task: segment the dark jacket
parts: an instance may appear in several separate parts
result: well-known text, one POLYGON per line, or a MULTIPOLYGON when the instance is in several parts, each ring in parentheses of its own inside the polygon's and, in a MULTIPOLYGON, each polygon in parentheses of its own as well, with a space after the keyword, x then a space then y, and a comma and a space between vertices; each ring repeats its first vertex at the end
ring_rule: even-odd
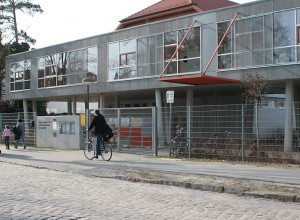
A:
POLYGON ((95 135, 100 134, 102 134, 110 128, 106 122, 106 121, 103 115, 100 114, 100 115, 95 116, 93 120, 88 129, 90 131, 94 126, 95 128, 95 135))

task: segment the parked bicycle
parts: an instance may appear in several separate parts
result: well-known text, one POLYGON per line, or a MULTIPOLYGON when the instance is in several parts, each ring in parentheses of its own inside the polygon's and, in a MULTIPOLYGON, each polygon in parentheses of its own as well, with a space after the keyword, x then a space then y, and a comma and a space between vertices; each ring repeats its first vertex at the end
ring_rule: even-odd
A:
POLYGON ((230 148, 234 148, 238 147, 238 145, 236 141, 230 137, 231 132, 227 131, 225 131, 225 138, 219 138, 217 134, 215 133, 212 134, 212 136, 208 137, 205 141, 202 146, 205 148, 214 148, 216 149, 221 148, 226 149, 230 148))
POLYGON ((181 155, 179 156, 184 156, 188 154, 189 147, 189 143, 187 138, 186 137, 186 131, 184 127, 180 124, 179 123, 176 127, 176 132, 174 138, 171 139, 170 154, 170 156, 176 156, 181 155))
MULTIPOLYGON (((96 154, 96 139, 95 135, 90 132, 89 133, 89 137, 88 142, 85 143, 84 150, 84 154, 87 159, 91 160, 95 158, 96 154)), ((104 159, 102 160, 108 161, 111 159, 112 155, 112 147, 110 142, 109 141, 105 141, 102 139, 100 148, 101 156, 104 159)))
POLYGON ((188 155, 189 145, 188 139, 186 138, 175 138, 171 139, 170 156, 183 156, 188 155))

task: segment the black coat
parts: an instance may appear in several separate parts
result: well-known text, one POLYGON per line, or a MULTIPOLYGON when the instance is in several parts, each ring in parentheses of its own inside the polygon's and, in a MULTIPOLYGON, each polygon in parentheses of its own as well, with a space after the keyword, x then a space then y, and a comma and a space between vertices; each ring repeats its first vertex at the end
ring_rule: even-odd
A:
POLYGON ((95 135, 100 134, 102 134, 110 128, 106 122, 106 121, 103 115, 100 114, 100 115, 95 116, 93 120, 88 129, 90 131, 94 126, 95 128, 95 135))

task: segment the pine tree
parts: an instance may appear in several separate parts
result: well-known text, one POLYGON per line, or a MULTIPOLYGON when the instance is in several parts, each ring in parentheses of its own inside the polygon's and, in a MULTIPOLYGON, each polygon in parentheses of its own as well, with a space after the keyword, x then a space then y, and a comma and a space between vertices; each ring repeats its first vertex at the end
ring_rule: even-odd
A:
POLYGON ((2 24, 2 32, 7 31, 12 31, 14 38, 14 42, 19 45, 19 41, 21 37, 23 41, 34 44, 36 40, 27 35, 27 33, 23 30, 18 30, 17 13, 17 11, 27 14, 32 16, 37 13, 43 13, 43 11, 39 4, 32 4, 31 0, 0 0, 0 9, 1 13, 0 16, 0 20, 2 24))

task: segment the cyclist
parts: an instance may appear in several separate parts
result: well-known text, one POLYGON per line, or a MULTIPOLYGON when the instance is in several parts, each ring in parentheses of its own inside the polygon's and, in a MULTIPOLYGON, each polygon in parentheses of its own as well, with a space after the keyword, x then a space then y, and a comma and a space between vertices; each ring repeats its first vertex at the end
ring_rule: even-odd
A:
POLYGON ((94 113, 95 116, 93 120, 88 129, 89 132, 93 127, 95 127, 95 131, 94 134, 95 134, 97 138, 96 145, 96 153, 95 158, 98 158, 98 155, 101 155, 100 147, 101 145, 102 137, 106 131, 110 129, 109 125, 107 124, 105 119, 103 115, 101 114, 99 110, 95 110, 94 113))

